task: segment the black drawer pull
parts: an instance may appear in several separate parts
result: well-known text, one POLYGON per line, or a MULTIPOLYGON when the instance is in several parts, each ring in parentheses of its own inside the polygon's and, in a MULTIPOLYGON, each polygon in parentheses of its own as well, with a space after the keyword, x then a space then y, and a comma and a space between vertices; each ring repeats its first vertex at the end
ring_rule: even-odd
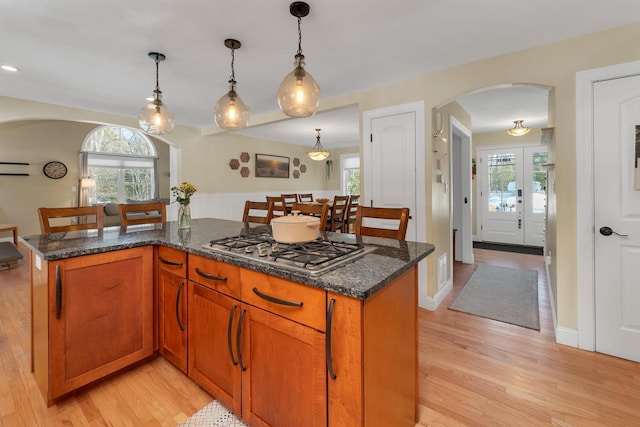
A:
POLYGON ((332 322, 335 299, 331 299, 329 305, 328 312, 327 310, 326 327, 327 329, 325 337, 326 343, 325 342, 326 354, 326 359, 327 367, 329 372, 329 376, 333 381, 337 378, 333 368, 331 345, 332 341, 332 322))
POLYGON ((236 336, 236 342, 238 358, 239 363, 242 371, 246 371, 247 369, 243 362, 242 357, 242 326, 244 317, 246 313, 246 310, 241 310, 239 318, 237 331, 236 336))
POLYGON ((238 306, 234 305, 233 305, 232 309, 231 309, 229 318, 227 336, 229 353, 230 353, 231 360, 234 366, 238 366, 238 361, 236 361, 236 360, 233 353, 232 342, 232 324, 235 312, 238 306))
POLYGON ((162 256, 159 256, 158 258, 160 262, 164 263, 164 264, 172 266, 176 266, 180 267, 184 264, 181 262, 176 262, 164 259, 162 256))
POLYGON ((62 287, 60 267, 59 265, 56 265, 55 273, 56 285, 56 319, 60 319, 61 314, 62 302, 62 287))
POLYGON ((209 274, 202 271, 197 267, 195 269, 196 273, 205 278, 212 280, 222 281, 226 281, 228 279, 225 277, 221 277, 209 274))
POLYGON ((181 282, 178 289, 177 294, 175 307, 176 313, 176 318, 180 331, 184 332, 186 330, 185 329, 181 321, 180 314, 180 310, 181 294, 184 286, 184 282, 181 282))
POLYGON ((303 302, 294 302, 281 299, 270 296, 260 292, 255 286, 252 291, 258 296, 270 302, 271 302, 282 305, 289 306, 294 306, 301 307, 303 306, 303 302))

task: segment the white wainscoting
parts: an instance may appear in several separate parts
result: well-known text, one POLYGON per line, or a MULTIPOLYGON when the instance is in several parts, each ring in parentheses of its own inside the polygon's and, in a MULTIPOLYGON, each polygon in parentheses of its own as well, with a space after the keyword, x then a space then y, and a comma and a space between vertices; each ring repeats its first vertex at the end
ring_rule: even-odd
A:
MULTIPOLYGON (((266 192, 226 193, 201 193, 197 192, 191 199, 190 205, 192 218, 214 218, 241 221, 246 200, 261 201, 265 201, 267 196, 278 196, 284 193, 266 192)), ((331 199, 339 192, 334 191, 316 190, 302 190, 297 193, 313 193, 314 199, 325 197, 331 199)), ((167 207, 167 216, 168 220, 173 221, 177 220, 178 204, 174 202, 167 207)))

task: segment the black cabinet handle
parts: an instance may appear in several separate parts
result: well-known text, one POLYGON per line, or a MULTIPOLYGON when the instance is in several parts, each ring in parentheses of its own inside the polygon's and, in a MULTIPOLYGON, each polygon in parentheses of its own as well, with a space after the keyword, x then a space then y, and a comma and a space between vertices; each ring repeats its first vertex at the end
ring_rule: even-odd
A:
POLYGON ((60 319, 61 314, 62 302, 62 285, 60 267, 59 265, 56 265, 55 275, 56 279, 56 319, 60 319))
POLYGON ((184 282, 181 282, 178 289, 177 294, 175 307, 176 313, 176 317, 177 321, 180 331, 184 331, 185 329, 181 321, 180 314, 180 306, 181 296, 182 290, 184 286, 184 282))
POLYGON ((246 310, 241 310, 238 325, 236 337, 236 342, 238 358, 239 363, 242 370, 242 371, 246 371, 247 367, 243 364, 242 355, 241 337, 242 333, 242 326, 244 315, 246 314, 246 310))
POLYGON ((332 334, 332 321, 335 299, 330 299, 329 307, 327 311, 326 324, 327 331, 325 336, 326 342, 325 341, 326 355, 326 360, 329 376, 333 381, 337 378, 332 365, 332 354, 331 350, 332 334))
POLYGON ((267 295, 261 292, 255 287, 254 286, 253 291, 257 296, 258 296, 270 302, 271 302, 282 305, 289 306, 294 306, 301 307, 303 306, 303 302, 295 302, 281 299, 267 295))
POLYGON ((197 267, 195 269, 196 273, 205 278, 212 280, 222 281, 226 281, 228 279, 225 277, 221 277, 209 274, 202 271, 197 267))
POLYGON ((228 339, 228 347, 231 359, 234 366, 238 366, 238 361, 236 361, 236 360, 233 353, 232 342, 232 324, 235 312, 238 306, 234 305, 233 306, 230 313, 228 324, 227 341, 228 339))
POLYGON ((176 262, 164 259, 163 257, 159 256, 158 258, 160 262, 161 262, 168 265, 181 267, 183 264, 184 263, 178 262, 176 262))

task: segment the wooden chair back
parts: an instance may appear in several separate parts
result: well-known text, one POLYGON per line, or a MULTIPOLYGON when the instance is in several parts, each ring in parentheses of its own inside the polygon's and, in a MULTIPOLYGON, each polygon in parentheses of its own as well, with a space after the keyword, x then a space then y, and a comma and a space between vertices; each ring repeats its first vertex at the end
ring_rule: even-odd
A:
POLYGON ((331 231, 342 231, 344 225, 345 217, 347 211, 347 207, 349 199, 349 196, 334 196, 330 217, 327 222, 326 230, 331 231))
POLYGON ((329 209, 329 205, 325 204, 299 203, 294 203, 293 208, 292 206, 293 211, 300 211, 301 214, 308 215, 314 215, 320 217, 319 230, 323 231, 326 225, 328 216, 329 209))
POLYGON ((242 222, 248 222, 257 223, 269 225, 271 221, 273 212, 272 211, 273 203, 268 202, 256 201, 252 201, 246 200, 245 205, 242 222))
POLYGON ((390 238, 400 240, 405 240, 409 217, 409 208, 392 208, 370 207, 366 207, 359 205, 357 209, 355 227, 355 234, 360 235, 390 238), (363 223, 365 218, 381 219, 386 220, 396 220, 398 225, 396 229, 378 228, 364 225, 363 223))
POLYGON ((273 202, 272 213, 272 217, 285 216, 288 214, 287 206, 286 205, 285 198, 281 196, 266 196, 267 202, 273 202))
POLYGON ((281 194, 285 201, 285 206, 287 207, 287 211, 290 213, 293 207, 293 204, 299 202, 298 195, 295 193, 292 194, 281 194))
POLYGON ((38 209, 41 229, 42 233, 51 233, 80 230, 97 229, 103 228, 104 213, 102 205, 78 207, 48 208, 43 207, 38 209), (69 222, 69 224, 61 225, 52 225, 50 222, 51 219, 65 219, 64 222, 69 222))
POLYGON ((162 223, 166 222, 166 206, 165 202, 152 202, 148 203, 137 203, 119 204, 119 209, 121 222, 121 226, 125 226, 154 223, 162 223))
POLYGON ((313 194, 311 193, 302 193, 298 195, 298 201, 301 202, 312 202, 314 201, 313 194))
POLYGON ((352 233, 355 228, 356 215, 357 211, 357 206, 359 205, 359 201, 360 195, 350 195, 346 213, 345 214, 344 226, 342 231, 346 233, 352 233))

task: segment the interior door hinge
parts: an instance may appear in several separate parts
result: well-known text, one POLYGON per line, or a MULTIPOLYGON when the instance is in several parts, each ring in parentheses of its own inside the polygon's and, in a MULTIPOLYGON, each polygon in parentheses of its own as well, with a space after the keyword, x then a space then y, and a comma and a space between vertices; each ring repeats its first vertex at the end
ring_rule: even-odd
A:
POLYGON ((370 134, 370 142, 373 142, 373 134, 370 134))

